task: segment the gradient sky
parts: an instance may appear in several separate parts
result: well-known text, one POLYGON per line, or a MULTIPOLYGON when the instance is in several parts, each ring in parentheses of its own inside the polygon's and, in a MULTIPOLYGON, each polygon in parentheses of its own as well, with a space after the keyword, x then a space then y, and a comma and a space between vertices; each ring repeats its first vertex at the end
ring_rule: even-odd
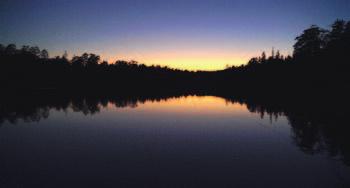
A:
POLYGON ((245 63, 250 57, 258 55, 264 50, 270 52, 272 47, 280 49, 283 54, 291 54, 295 37, 304 29, 313 23, 326 28, 337 18, 350 20, 350 0, 223 0, 49 0, 0 0, 0 44, 14 43, 19 47, 25 44, 38 46, 49 50, 51 56, 63 54, 66 49, 70 55, 79 55, 85 51, 99 54, 105 60, 111 63, 117 59, 135 60, 149 65, 154 64, 167 65, 174 68, 197 70, 214 70, 221 69, 227 65, 237 65, 245 63))

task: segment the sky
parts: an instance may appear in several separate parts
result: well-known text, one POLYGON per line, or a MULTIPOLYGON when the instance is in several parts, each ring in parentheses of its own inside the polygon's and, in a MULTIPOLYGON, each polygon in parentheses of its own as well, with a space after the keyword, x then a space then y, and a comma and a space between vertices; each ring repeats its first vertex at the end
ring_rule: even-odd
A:
POLYGON ((49 0, 0 0, 0 43, 5 44, 14 43, 19 47, 23 45, 36 45, 49 51, 51 56, 62 55, 66 50, 70 56, 79 55, 85 52, 100 54, 102 60, 106 60, 112 63, 118 59, 135 60, 148 65, 157 64, 174 68, 193 70, 214 70, 223 69, 227 65, 236 65, 245 64, 251 57, 260 55, 263 50, 269 54, 272 48, 278 49, 285 55, 292 54, 295 37, 312 24, 327 28, 337 18, 350 20, 350 0, 207 0, 49 0))

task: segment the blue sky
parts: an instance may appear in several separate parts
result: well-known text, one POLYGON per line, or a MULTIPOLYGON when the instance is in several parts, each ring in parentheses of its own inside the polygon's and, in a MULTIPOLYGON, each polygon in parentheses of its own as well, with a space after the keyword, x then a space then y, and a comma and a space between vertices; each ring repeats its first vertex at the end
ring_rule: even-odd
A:
POLYGON ((326 27, 338 18, 350 20, 350 0, 297 0, 291 1, 271 0, 141 0, 2 0, 0 4, 0 44, 14 43, 20 46, 25 44, 34 45, 48 49, 51 55, 61 55, 66 49, 70 55, 79 54, 86 51, 100 54, 102 58, 112 62, 117 59, 133 59, 148 64, 157 64, 166 65, 177 68, 211 70, 223 68, 227 64, 232 65, 245 63, 251 56, 260 54, 263 50, 270 51, 272 47, 279 49, 285 54, 292 53, 292 47, 295 37, 304 29, 312 24, 326 27))

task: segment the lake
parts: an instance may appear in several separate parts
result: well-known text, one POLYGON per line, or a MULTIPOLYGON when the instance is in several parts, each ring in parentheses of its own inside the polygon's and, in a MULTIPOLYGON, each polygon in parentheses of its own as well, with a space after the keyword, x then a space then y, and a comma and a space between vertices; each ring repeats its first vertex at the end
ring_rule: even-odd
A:
POLYGON ((343 131, 334 131, 321 121, 316 121, 314 117, 322 118, 322 116, 297 115, 290 110, 271 110, 257 104, 231 100, 214 96, 203 96, 190 95, 170 97, 125 99, 72 98, 59 100, 39 101, 24 99, 2 105, 0 113, 0 187, 86 187, 90 186, 101 187, 296 187, 350 187, 349 143, 343 144, 343 131))

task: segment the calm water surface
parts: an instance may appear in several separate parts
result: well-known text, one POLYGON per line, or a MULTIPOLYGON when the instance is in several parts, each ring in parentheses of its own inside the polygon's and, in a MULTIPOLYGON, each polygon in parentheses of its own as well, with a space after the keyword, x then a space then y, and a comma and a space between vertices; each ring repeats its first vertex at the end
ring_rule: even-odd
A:
POLYGON ((285 187, 346 187, 350 185, 350 168, 337 158, 331 157, 325 152, 311 153, 305 152, 302 147, 298 147, 298 134, 292 127, 288 118, 282 114, 271 116, 253 112, 244 104, 229 102, 222 98, 210 96, 190 96, 163 100, 126 103, 107 102, 96 105, 70 104, 67 108, 48 107, 35 109, 35 115, 29 114, 16 119, 6 118, 0 125, 0 186, 7 187, 75 187, 79 186, 120 187, 285 187))

